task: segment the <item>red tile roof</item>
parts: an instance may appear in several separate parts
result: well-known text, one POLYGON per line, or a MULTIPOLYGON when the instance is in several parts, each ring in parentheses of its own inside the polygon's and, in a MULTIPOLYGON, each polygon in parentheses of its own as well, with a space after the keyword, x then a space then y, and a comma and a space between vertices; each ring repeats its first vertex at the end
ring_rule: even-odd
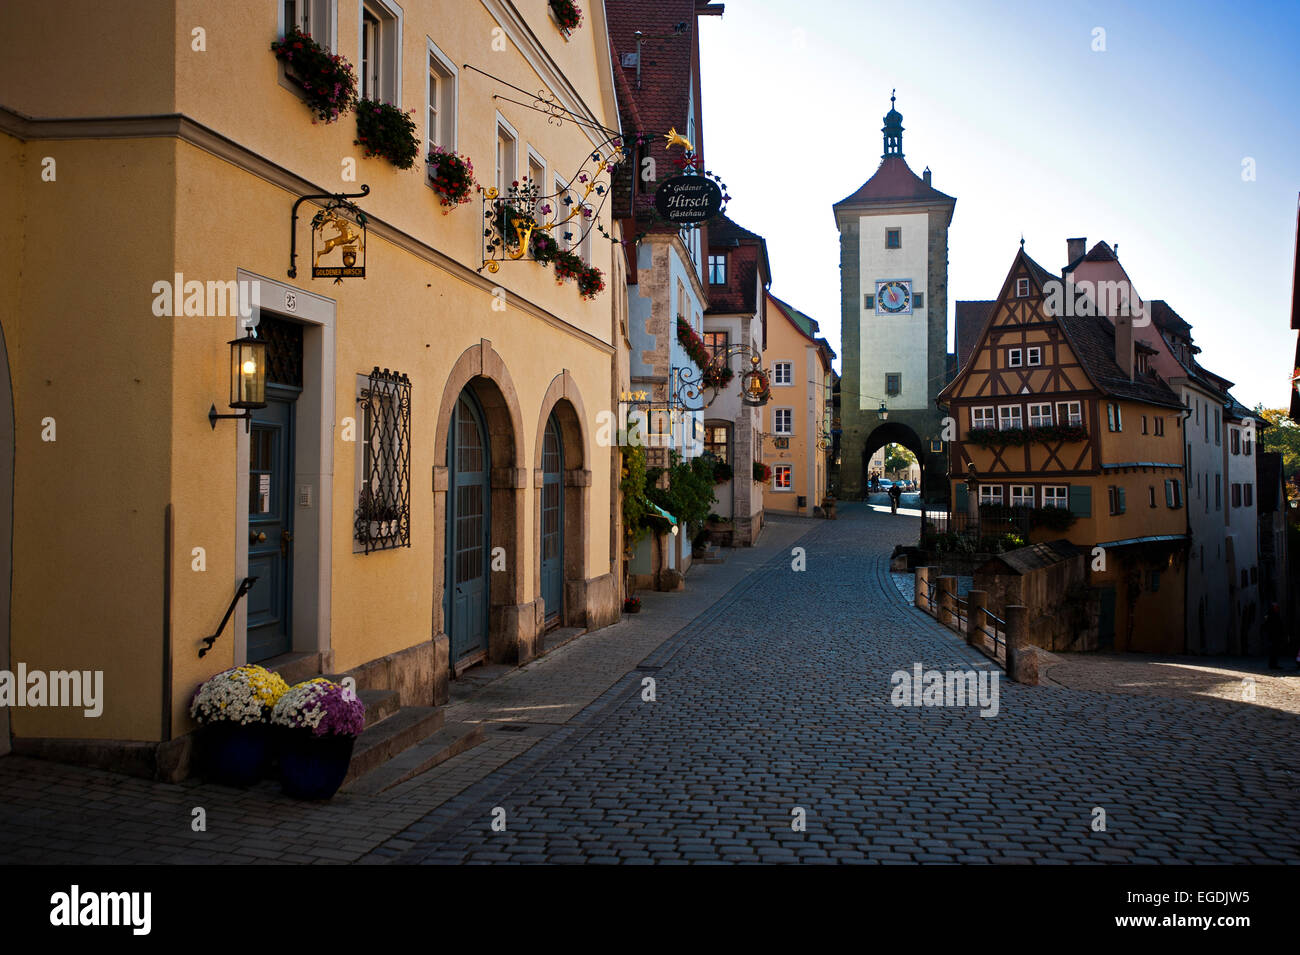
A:
POLYGON ((837 203, 835 207, 864 203, 877 202, 920 200, 939 201, 955 203, 955 198, 942 193, 928 185, 913 172, 901 156, 891 155, 883 159, 875 174, 854 193, 837 203))

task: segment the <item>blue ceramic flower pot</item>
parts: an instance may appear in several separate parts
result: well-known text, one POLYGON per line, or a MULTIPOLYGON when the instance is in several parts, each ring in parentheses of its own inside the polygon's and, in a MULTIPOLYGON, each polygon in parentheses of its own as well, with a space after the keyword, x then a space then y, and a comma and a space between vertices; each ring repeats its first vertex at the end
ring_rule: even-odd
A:
POLYGON ((331 798, 343 783, 348 771, 356 738, 352 736, 331 735, 315 736, 308 730, 286 728, 281 736, 280 751, 280 774, 282 789, 288 795, 301 799, 322 800, 331 798))
POLYGON ((261 779, 269 758, 268 725, 263 723, 241 724, 225 721, 219 721, 201 726, 198 739, 200 760, 203 775, 209 782, 238 787, 249 787, 261 779))

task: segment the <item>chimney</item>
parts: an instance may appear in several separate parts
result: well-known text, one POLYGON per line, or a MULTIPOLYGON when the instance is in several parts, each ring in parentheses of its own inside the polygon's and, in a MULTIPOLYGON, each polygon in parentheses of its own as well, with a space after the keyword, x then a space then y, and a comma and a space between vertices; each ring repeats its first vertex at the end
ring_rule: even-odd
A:
POLYGON ((1086 237, 1067 238, 1067 264, 1074 262, 1083 256, 1086 252, 1086 237))
POLYGON ((931 169, 927 166, 923 172, 923 179, 925 186, 931 186, 931 169))
POLYGON ((1134 377, 1134 352, 1133 319, 1132 315, 1117 315, 1115 319, 1115 359, 1122 372, 1132 381, 1134 377))

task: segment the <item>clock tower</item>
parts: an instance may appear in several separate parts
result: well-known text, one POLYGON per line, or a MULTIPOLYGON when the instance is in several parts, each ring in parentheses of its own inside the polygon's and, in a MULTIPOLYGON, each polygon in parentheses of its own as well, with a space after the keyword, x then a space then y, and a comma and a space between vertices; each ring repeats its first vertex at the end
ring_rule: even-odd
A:
POLYGON ((844 500, 862 498, 867 481, 867 462, 883 444, 900 443, 916 453, 923 470, 924 489, 940 497, 946 489, 941 420, 934 399, 945 384, 947 359, 947 234, 957 200, 932 188, 929 168, 919 178, 905 162, 902 145, 903 117, 893 106, 896 97, 891 96, 891 109, 883 119, 883 154, 877 171, 856 191, 832 207, 840 235, 842 310, 841 448, 839 494, 844 500))

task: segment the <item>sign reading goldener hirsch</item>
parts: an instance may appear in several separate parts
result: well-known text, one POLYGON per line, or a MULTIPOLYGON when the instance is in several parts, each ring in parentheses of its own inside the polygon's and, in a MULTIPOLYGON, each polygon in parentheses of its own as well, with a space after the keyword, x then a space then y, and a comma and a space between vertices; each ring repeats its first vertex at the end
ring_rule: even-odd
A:
POLYGON ((721 208, 723 197, 719 186, 709 177, 698 175, 679 175, 666 180, 656 189, 655 200, 656 209, 663 218, 676 224, 684 225, 700 223, 718 214, 721 208))

